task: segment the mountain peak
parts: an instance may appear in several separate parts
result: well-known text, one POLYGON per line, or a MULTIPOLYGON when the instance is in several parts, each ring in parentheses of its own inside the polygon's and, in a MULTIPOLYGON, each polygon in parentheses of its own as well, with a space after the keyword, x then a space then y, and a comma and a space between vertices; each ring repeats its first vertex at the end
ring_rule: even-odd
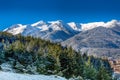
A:
POLYGON ((42 21, 39 21, 35 23, 31 24, 31 26, 39 26, 47 24, 45 22, 41 20, 42 21))
POLYGON ((48 21, 48 23, 55 24, 60 24, 64 22, 62 20, 58 20, 56 21, 48 21))
POLYGON ((68 23, 67 23, 72 29, 77 31, 81 31, 81 27, 80 24, 78 24, 74 22, 70 22, 68 23))
POLYGON ((76 26, 76 23, 74 22, 68 22, 70 23, 66 23, 73 28, 77 27, 76 26))
POLYGON ((14 25, 13 25, 9 28, 8 28, 3 31, 6 31, 13 34, 14 35, 22 33, 27 26, 28 25, 16 24, 14 25))

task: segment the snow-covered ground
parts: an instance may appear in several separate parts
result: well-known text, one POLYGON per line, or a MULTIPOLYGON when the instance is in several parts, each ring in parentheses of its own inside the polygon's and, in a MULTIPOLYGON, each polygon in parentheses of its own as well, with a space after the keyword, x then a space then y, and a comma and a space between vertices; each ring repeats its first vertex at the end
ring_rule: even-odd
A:
POLYGON ((0 80, 65 80, 67 79, 57 76, 53 75, 49 76, 43 75, 35 75, 25 74, 21 74, 9 72, 4 72, 0 71, 0 80))
POLYGON ((120 73, 118 72, 114 72, 113 74, 113 78, 117 78, 117 80, 120 80, 120 73))

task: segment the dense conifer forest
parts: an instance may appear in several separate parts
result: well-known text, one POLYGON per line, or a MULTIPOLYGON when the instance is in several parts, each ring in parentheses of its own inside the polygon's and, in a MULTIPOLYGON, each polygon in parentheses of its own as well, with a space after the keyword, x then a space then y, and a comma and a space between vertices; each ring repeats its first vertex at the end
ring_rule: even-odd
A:
MULTIPOLYGON (((72 48, 68 47, 63 47, 58 43, 51 43, 50 41, 46 41, 39 38, 34 38, 29 36, 25 37, 20 35, 15 35, 17 36, 4 32, 0 32, 0 65, 4 63, 7 63, 11 65, 13 70, 16 72, 21 73, 38 74, 53 75, 57 75, 68 78, 78 78, 78 80, 84 80, 88 79, 93 80, 112 80, 112 70, 109 63, 107 59, 102 59, 91 56, 87 56, 86 54, 82 54, 79 52, 74 51, 72 48)), ((3 69, 1 68, 0 68, 1 70, 3 69)))

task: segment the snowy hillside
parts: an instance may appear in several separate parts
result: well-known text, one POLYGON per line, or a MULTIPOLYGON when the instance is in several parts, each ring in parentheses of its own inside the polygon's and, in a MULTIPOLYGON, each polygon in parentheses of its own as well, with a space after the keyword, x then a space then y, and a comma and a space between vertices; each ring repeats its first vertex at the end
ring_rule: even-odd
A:
POLYGON ((1 70, 0 75, 0 80, 65 80, 67 79, 57 76, 54 75, 50 76, 40 75, 36 75, 22 74, 15 73, 7 72, 2 72, 1 70))

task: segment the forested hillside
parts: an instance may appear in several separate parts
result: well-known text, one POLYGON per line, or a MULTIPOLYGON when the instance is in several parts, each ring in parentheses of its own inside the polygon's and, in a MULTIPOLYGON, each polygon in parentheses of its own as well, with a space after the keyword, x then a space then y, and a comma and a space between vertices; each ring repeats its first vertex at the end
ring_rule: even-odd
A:
POLYGON ((62 76, 67 78, 71 78, 71 77, 75 78, 79 78, 81 80, 89 79, 92 80, 112 80, 112 70, 107 59, 104 59, 96 58, 92 56, 88 56, 85 54, 81 55, 80 52, 77 52, 72 49, 73 48, 62 47, 60 44, 56 43, 50 43, 50 41, 46 41, 39 38, 35 38, 28 36, 29 37, 24 37, 20 35, 18 35, 14 36, 8 33, 4 32, 0 32, 0 65, 1 65, 0 69, 4 71, 5 70, 2 66, 3 64, 7 64, 11 67, 12 71, 19 73, 39 74, 52 75, 57 75, 62 76))

